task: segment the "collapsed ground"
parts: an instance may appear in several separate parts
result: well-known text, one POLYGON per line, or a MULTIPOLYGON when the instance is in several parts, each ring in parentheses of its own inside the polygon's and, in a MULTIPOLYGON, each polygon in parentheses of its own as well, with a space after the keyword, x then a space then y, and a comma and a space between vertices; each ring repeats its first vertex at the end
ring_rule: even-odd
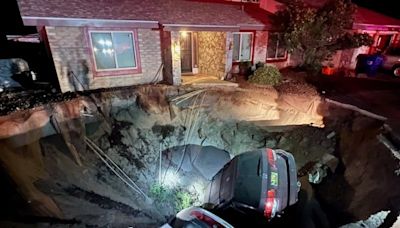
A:
MULTIPOLYGON (((272 223, 278 226, 292 222, 307 227, 312 223, 318 226, 329 223, 333 227, 366 218, 370 215, 385 209, 398 210, 396 202, 400 196, 400 178, 394 173, 400 166, 390 152, 376 138, 382 131, 382 122, 357 113, 324 103, 315 91, 292 89, 288 86, 275 89, 267 88, 207 89, 180 88, 164 86, 144 86, 130 89, 100 92, 66 102, 52 104, 3 117, 0 122, 2 151, 1 157, 2 181, 9 183, 4 189, 3 200, 13 208, 2 208, 2 219, 4 224, 20 222, 33 223, 58 223, 97 226, 110 226, 154 227, 161 224, 183 207, 194 204, 201 204, 202 193, 215 169, 205 173, 205 153, 200 153, 203 147, 208 146, 207 152, 217 149, 222 152, 220 161, 249 150, 266 147, 285 149, 294 154, 303 185, 301 194, 306 196, 286 214, 272 223), (138 188, 129 186, 116 176, 87 143, 85 136, 121 168, 138 188), (308 184, 309 174, 315 173, 315 164, 326 164, 323 169, 327 175, 319 184, 308 184), (338 159, 338 165, 323 162, 326 157, 338 159), (188 146, 190 150, 184 153, 185 145, 200 145, 188 146)), ((298 87, 298 81, 291 86, 298 87)))

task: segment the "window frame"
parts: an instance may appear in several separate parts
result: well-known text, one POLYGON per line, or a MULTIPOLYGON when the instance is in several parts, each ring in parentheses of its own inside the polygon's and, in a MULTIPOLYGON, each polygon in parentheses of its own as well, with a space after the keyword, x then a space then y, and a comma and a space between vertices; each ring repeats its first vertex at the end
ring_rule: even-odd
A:
POLYGON ((232 61, 235 63, 239 63, 244 61, 245 62, 252 62, 253 58, 254 44, 254 39, 255 37, 254 32, 233 32, 232 35, 232 45, 234 49, 234 41, 233 37, 235 34, 239 34, 240 35, 239 44, 239 60, 234 60, 233 57, 233 48, 232 51, 232 61), (242 34, 250 34, 251 36, 250 54, 250 58, 248 60, 244 60, 240 59, 241 55, 242 47, 242 34))
MULTIPOLYGON (((138 34, 136 29, 116 28, 86 28, 86 34, 91 63, 93 76, 96 77, 124 76, 129 76, 133 74, 138 74, 142 73, 141 62, 138 39, 138 34), (92 40, 92 33, 110 33, 113 38, 113 33, 128 33, 132 34, 132 41, 133 49, 135 60, 135 67, 122 68, 102 69, 98 69, 97 67, 92 40)), ((116 58, 117 58, 115 54, 114 56, 116 67, 118 64, 116 58)))
POLYGON ((277 57, 278 53, 279 43, 279 39, 277 39, 275 54, 275 57, 273 58, 269 58, 268 56, 268 52, 269 44, 268 46, 270 35, 273 34, 278 34, 278 35, 282 33, 276 32, 271 32, 273 33, 268 33, 267 42, 267 48, 266 57, 266 61, 283 61, 287 60, 288 54, 287 48, 286 50, 285 48, 285 53, 283 57, 277 57))

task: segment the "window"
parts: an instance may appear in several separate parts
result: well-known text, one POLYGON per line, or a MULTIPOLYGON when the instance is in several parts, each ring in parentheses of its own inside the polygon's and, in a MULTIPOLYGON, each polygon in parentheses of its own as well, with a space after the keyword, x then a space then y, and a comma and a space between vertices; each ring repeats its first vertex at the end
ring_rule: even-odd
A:
POLYGON ((281 59, 285 59, 287 54, 286 50, 280 43, 280 38, 281 34, 277 33, 271 33, 268 35, 267 54, 267 60, 281 59))
POLYGON ((233 36, 233 61, 237 62, 242 61, 251 61, 252 49, 252 47, 253 33, 249 32, 247 33, 234 33, 233 36))
POLYGON ((91 31, 90 34, 92 49, 95 62, 95 66, 97 71, 117 70, 132 69, 137 69, 137 58, 135 52, 134 36, 133 32, 115 32, 91 31))

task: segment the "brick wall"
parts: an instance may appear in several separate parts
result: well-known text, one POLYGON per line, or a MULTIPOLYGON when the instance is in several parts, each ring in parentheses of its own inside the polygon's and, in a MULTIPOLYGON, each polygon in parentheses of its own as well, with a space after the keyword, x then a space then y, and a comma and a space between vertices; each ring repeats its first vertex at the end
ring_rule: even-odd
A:
POLYGON ((268 32, 266 31, 256 31, 255 36, 254 55, 254 64, 256 64, 259 62, 265 63, 266 61, 267 52, 268 36, 268 32))
MULTIPOLYGON (((137 29, 138 33, 139 53, 141 64, 142 72, 137 74, 112 76, 94 77, 89 44, 84 27, 45 27, 51 52, 56 69, 58 78, 62 92, 88 89, 92 89, 113 87, 126 86, 149 83, 155 80, 159 81, 163 79, 161 74, 155 79, 157 73, 162 62, 161 58, 160 37, 159 31, 147 29, 137 29)), ((128 30, 125 27, 124 31, 128 30)))

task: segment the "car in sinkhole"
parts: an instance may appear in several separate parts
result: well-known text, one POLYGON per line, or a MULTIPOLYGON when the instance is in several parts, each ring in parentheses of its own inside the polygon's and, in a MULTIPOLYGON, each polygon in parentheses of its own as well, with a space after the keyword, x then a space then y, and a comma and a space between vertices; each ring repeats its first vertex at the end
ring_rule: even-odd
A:
POLYGON ((192 206, 193 207, 186 208, 177 213, 175 217, 174 217, 167 223, 159 228, 233 228, 233 226, 218 216, 207 210, 200 207, 192 206))
POLYGON ((300 185, 297 179, 297 171, 295 161, 293 155, 281 149, 271 149, 267 148, 243 153, 236 156, 232 159, 213 177, 211 182, 208 187, 204 200, 206 208, 220 215, 224 215, 227 221, 232 223, 225 215, 238 218, 237 213, 254 216, 256 214, 268 221, 281 213, 288 207, 296 203, 298 199, 298 193, 300 189, 300 185), (226 213, 223 211, 231 211, 226 213))

